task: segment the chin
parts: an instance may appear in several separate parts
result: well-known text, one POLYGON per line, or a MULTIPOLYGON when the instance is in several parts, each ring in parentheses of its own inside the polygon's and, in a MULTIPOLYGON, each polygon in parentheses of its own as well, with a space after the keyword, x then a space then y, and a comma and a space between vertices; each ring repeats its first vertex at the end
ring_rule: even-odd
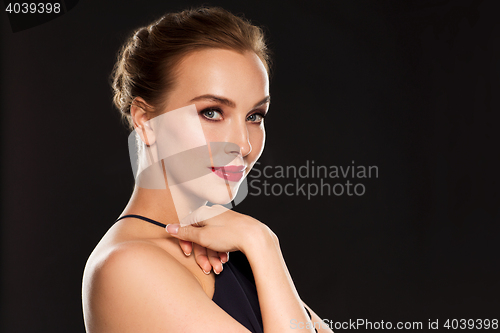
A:
POLYGON ((228 188, 225 184, 222 186, 218 186, 210 189, 209 192, 204 195, 205 199, 211 203, 215 204, 224 205, 231 203, 235 199, 237 195, 240 183, 236 186, 230 186, 228 192, 228 188))
POLYGON ((241 182, 235 183, 230 186, 230 192, 229 194, 227 186, 216 186, 212 187, 210 192, 206 192, 205 199, 212 204, 225 205, 231 204, 231 207, 225 207, 228 208, 233 208, 244 200, 248 193, 248 185, 245 177, 241 182))
POLYGON ((228 182, 229 186, 225 184, 227 182, 212 173, 184 183, 180 187, 184 193, 193 198, 197 198, 201 201, 210 202, 211 204, 224 205, 230 204, 233 200, 237 204, 243 200, 247 193, 246 176, 237 182, 228 182))

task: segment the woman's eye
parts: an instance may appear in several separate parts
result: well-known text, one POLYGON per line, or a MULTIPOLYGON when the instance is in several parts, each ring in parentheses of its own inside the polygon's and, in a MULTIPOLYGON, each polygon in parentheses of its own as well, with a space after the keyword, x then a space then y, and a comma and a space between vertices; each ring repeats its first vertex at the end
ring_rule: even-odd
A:
POLYGON ((253 114, 249 116, 248 116, 247 120, 249 120, 249 121, 258 123, 262 121, 264 118, 264 116, 260 114, 253 114))
POLYGON ((201 113, 204 117, 210 120, 218 120, 222 118, 222 116, 221 112, 215 109, 209 108, 210 109, 203 110, 201 113))

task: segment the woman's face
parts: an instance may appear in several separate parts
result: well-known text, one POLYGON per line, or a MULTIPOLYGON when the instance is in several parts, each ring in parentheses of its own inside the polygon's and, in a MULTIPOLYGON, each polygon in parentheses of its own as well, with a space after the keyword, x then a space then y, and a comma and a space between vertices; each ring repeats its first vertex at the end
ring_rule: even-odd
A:
MULTIPOLYGON (((267 72, 260 58, 253 52, 248 51, 243 54, 231 50, 219 49, 207 49, 193 52, 184 57, 179 66, 175 87, 169 93, 165 112, 191 106, 194 114, 194 107, 206 142, 208 146, 207 154, 197 153, 195 158, 187 159, 183 166, 178 162, 168 173, 170 178, 174 178, 182 170, 198 170, 203 176, 175 185, 181 187, 183 192, 214 203, 224 204, 233 200, 239 187, 263 151, 265 139, 264 119, 269 107, 269 82, 267 72)), ((177 129, 176 140, 197 142, 195 125, 187 129, 177 129)))

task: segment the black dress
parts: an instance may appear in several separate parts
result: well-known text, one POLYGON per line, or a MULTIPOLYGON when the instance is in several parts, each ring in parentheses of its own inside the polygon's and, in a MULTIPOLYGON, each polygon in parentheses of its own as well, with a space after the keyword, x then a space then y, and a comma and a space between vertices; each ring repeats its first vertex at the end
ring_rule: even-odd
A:
POLYGON ((262 319, 256 289, 250 267, 246 258, 242 252, 230 252, 230 260, 224 264, 223 270, 219 275, 215 275, 215 291, 212 300, 236 320, 252 332, 255 333, 263 333, 263 328, 262 319))
MULTIPOLYGON (((263 327, 261 313, 253 273, 246 257, 242 252, 238 251, 230 253, 230 260, 225 264, 222 272, 215 276, 215 290, 212 299, 216 304, 249 330, 253 333, 263 333, 263 327)), ((140 219, 165 228, 165 225, 161 223, 139 215, 126 215, 119 218, 116 222, 124 218, 131 217, 140 219)), ((310 320, 311 318, 309 311, 305 308, 310 320)))

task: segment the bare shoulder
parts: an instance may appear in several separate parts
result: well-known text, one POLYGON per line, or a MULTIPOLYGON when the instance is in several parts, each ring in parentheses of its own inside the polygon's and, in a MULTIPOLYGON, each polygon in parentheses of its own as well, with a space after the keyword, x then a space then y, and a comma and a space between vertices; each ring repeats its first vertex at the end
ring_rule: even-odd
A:
MULTIPOLYGON (((172 300, 175 296, 175 291, 179 288, 171 288, 181 286, 193 288, 202 288, 192 274, 169 254, 154 243, 142 240, 130 240, 114 244, 103 245, 99 244, 90 257, 85 269, 83 285, 84 314, 88 332, 98 332, 102 331, 101 327, 106 326, 116 327, 116 331, 124 331, 120 322, 130 325, 130 320, 121 317, 129 311, 137 311, 141 309, 140 303, 151 302, 157 293, 155 289, 168 293, 172 300)), ((167 306, 169 302, 160 302, 161 306, 167 306)), ((158 312, 164 311, 169 309, 158 309, 158 312)))
POLYGON ((133 274, 139 277, 143 274, 163 274, 186 275, 185 278, 191 276, 196 283, 194 276, 182 265, 166 251, 153 242, 145 240, 128 240, 104 247, 98 251, 92 259, 91 266, 91 273, 97 281, 106 282, 110 280, 114 283, 120 283, 115 278, 122 276, 119 280, 123 280, 123 275, 133 274))
POLYGON ((141 240, 132 240, 101 248, 90 256, 84 275, 83 294, 85 324, 88 333, 113 332, 176 332, 217 331, 216 322, 209 319, 212 313, 226 321, 238 333, 242 326, 216 305, 206 294, 198 281, 192 273, 167 252, 152 242, 141 240))

